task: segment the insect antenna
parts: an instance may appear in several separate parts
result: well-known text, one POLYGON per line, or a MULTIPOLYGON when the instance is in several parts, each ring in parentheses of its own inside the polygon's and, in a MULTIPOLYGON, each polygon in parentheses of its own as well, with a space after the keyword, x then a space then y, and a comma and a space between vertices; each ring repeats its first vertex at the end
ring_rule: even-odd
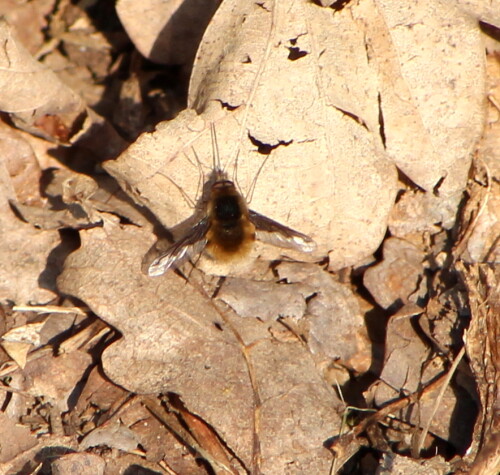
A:
POLYGON ((233 175, 232 180, 241 196, 244 196, 243 190, 241 188, 239 184, 237 176, 238 170, 238 163, 239 153, 239 149, 238 149, 235 160, 235 163, 233 171, 233 175))
MULTIPOLYGON (((195 147, 191 147, 195 160, 193 161, 186 152, 182 152, 187 161, 194 167, 198 169, 198 180, 196 192, 195 197, 198 197, 201 185, 204 180, 205 175, 203 171, 202 164, 194 148, 195 147)), ((191 209, 196 209, 198 206, 196 201, 187 194, 183 188, 179 185, 170 177, 162 172, 157 173, 162 176, 172 183, 178 190, 191 209)))
POLYGON ((221 165, 218 145, 214 122, 212 122, 211 125, 212 152, 213 154, 213 171, 215 176, 215 180, 219 180, 224 178, 226 174, 224 170, 221 165))

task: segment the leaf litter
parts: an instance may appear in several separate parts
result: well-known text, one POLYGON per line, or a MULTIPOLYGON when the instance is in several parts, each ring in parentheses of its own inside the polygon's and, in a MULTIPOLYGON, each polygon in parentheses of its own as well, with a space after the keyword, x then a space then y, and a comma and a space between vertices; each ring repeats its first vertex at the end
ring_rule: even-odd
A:
MULTIPOLYGON (((156 27, 142 37, 133 4, 121 1, 117 13, 99 3, 85 8, 68 3, 30 2, 39 23, 32 36, 16 33, 17 9, 2 24, 3 49, 0 82, 12 89, 2 88, 2 241, 1 396, 4 427, 0 455, 1 473, 70 473, 75 464, 91 473, 329 473, 413 472, 416 468, 443 473, 466 469, 473 473, 496 473, 500 463, 496 449, 499 420, 494 410, 498 400, 498 146, 498 42, 491 41, 484 56, 481 30, 471 13, 438 1, 407 7, 390 1, 254 3, 225 0, 211 18, 200 18, 192 35, 156 27), (313 237, 319 249, 310 256, 257 243, 248 268, 222 268, 205 256, 157 279, 142 272, 162 245, 178 238, 192 224, 193 206, 212 166, 211 124, 215 125, 221 161, 254 210, 313 237), (173 54, 157 45, 186 41, 173 64, 173 54), (123 26, 145 59, 133 52, 123 26)), ((479 19, 498 25, 496 16, 478 4, 479 19)))

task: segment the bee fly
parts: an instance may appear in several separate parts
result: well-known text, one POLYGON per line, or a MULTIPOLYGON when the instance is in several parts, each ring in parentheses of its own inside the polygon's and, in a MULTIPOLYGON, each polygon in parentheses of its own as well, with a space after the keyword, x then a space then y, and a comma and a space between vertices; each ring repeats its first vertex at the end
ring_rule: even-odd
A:
MULTIPOLYGON (((233 181, 228 180, 225 172, 221 170, 220 166, 215 166, 213 173, 214 181, 211 187, 205 209, 204 216, 183 236, 150 264, 148 271, 149 276, 161 276, 170 269, 178 267, 189 259, 193 259, 205 250, 214 259, 224 262, 243 257, 249 254, 256 239, 276 246, 306 252, 312 252, 316 247, 315 242, 308 236, 296 231, 258 213, 249 209, 244 198, 237 190, 233 181)), ((212 139, 216 146, 215 134, 212 127, 212 139)), ((214 150, 214 156, 218 155, 214 150)))

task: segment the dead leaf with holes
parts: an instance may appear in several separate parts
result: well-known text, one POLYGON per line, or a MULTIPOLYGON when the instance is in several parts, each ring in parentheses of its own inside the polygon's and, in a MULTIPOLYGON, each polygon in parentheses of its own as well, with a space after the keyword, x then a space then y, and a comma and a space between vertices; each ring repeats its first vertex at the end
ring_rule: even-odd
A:
MULTIPOLYGON (((235 0, 223 2, 207 29, 192 73, 188 103, 191 108, 171 122, 159 125, 154 133, 144 135, 118 159, 105 167, 169 228, 192 214, 182 192, 195 201, 199 172, 195 164, 195 151, 206 170, 212 166, 212 149, 207 135, 210 122, 216 125, 221 161, 230 171, 237 167, 237 181, 246 194, 259 171, 251 208, 314 237, 320 247, 317 256, 328 254, 333 270, 357 263, 376 249, 383 238, 396 190, 395 165, 416 184, 428 191, 438 184, 441 198, 433 204, 446 218, 453 216, 466 181, 472 151, 483 125, 483 58, 476 20, 439 2, 402 7, 398 2, 360 2, 338 11, 301 0, 252 4, 235 0), (456 41, 468 47, 454 48, 456 41)), ((438 213, 431 210, 429 221, 438 213)))
MULTIPOLYGON (((336 69, 333 65, 320 69, 318 51, 312 50, 314 42, 320 42, 319 49, 326 45, 323 30, 342 33, 345 41, 364 45, 362 36, 352 23, 332 21, 331 12, 305 2, 293 2, 293 8, 285 13, 278 3, 275 10, 264 5, 224 2, 208 27, 198 54, 191 80, 189 99, 191 107, 171 122, 160 124, 154 133, 145 134, 116 161, 108 162, 106 169, 134 194, 137 200, 151 209, 168 229, 193 214, 183 194, 195 201, 200 174, 195 153, 202 163, 205 175, 213 165, 209 128, 214 122, 222 165, 226 167, 230 177, 234 175, 245 196, 256 179, 250 207, 256 211, 313 237, 319 246, 316 258, 329 254, 334 266, 341 267, 351 264, 374 251, 385 233, 386 219, 394 198, 396 184, 394 166, 384 157, 381 145, 364 125, 343 112, 349 110, 347 103, 333 107, 323 96, 330 89, 336 69), (222 37, 231 39, 231 44, 219 44, 222 37)), ((358 68, 359 77, 350 79, 361 88, 357 97, 342 97, 342 101, 353 102, 368 112, 377 128, 378 106, 374 77, 370 80, 364 49, 362 53, 342 56, 348 67, 338 58, 337 68, 358 68)), ((278 258, 283 252, 272 248, 266 257, 278 258)))
MULTIPOLYGON (((250 3, 245 1, 225 0, 206 30, 192 73, 187 109, 172 121, 159 124, 154 132, 143 134, 124 154, 104 167, 138 203, 150 209, 175 238, 193 224, 192 217, 204 180, 212 169, 214 152, 256 211, 311 236, 318 243, 317 253, 307 256, 258 244, 252 256, 264 262, 287 257, 313 261, 329 256, 331 270, 366 262, 384 237, 397 189, 396 168, 424 190, 444 197, 432 206, 454 208, 465 186, 471 151, 482 129, 482 63, 481 44, 476 20, 447 3, 425 1, 403 6, 398 2, 353 1, 339 11, 304 0, 250 3), (209 125, 215 126, 218 148, 213 150, 209 125)), ((270 315, 281 310, 250 311, 263 319, 238 316, 234 311, 207 297, 206 289, 215 290, 209 274, 226 275, 204 256, 196 265, 207 274, 192 273, 187 284, 173 272, 155 280, 140 274, 141 259, 153 242, 152 229, 119 224, 111 217, 101 228, 81 231, 82 247, 69 257, 59 281, 60 290, 84 301, 95 313, 122 332, 123 338, 104 352, 103 367, 112 380, 137 393, 172 392, 178 394, 185 406, 211 426, 241 463, 241 470, 281 473, 292 465, 297 473, 327 473, 331 460, 322 443, 339 430, 338 400, 315 363, 310 347, 270 315)), ((350 293, 338 290, 335 282, 324 283, 329 291, 306 307, 302 293, 292 306, 282 308, 293 319, 308 310, 333 334, 335 327, 324 323, 328 313, 349 313, 349 318, 338 320, 339 333, 345 340, 353 327, 360 338, 348 351, 361 344, 360 314, 350 293)), ((275 280, 258 265, 242 275, 264 281, 275 280)), ((316 346, 333 358, 335 349, 319 338, 316 346)), ((221 294, 237 311, 242 299, 221 294)), ((265 283, 252 288, 274 287, 265 283)))

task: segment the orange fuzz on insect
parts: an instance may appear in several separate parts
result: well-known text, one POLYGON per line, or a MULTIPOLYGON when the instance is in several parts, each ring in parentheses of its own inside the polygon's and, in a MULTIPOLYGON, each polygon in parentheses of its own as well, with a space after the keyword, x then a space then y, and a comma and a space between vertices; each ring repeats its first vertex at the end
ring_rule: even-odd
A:
POLYGON ((248 209, 244 199, 236 189, 234 183, 228 180, 222 180, 217 182, 212 186, 208 209, 208 214, 211 221, 211 225, 207 233, 207 248, 208 253, 218 260, 225 261, 238 257, 247 255, 251 250, 256 237, 254 224, 250 222, 248 209))

